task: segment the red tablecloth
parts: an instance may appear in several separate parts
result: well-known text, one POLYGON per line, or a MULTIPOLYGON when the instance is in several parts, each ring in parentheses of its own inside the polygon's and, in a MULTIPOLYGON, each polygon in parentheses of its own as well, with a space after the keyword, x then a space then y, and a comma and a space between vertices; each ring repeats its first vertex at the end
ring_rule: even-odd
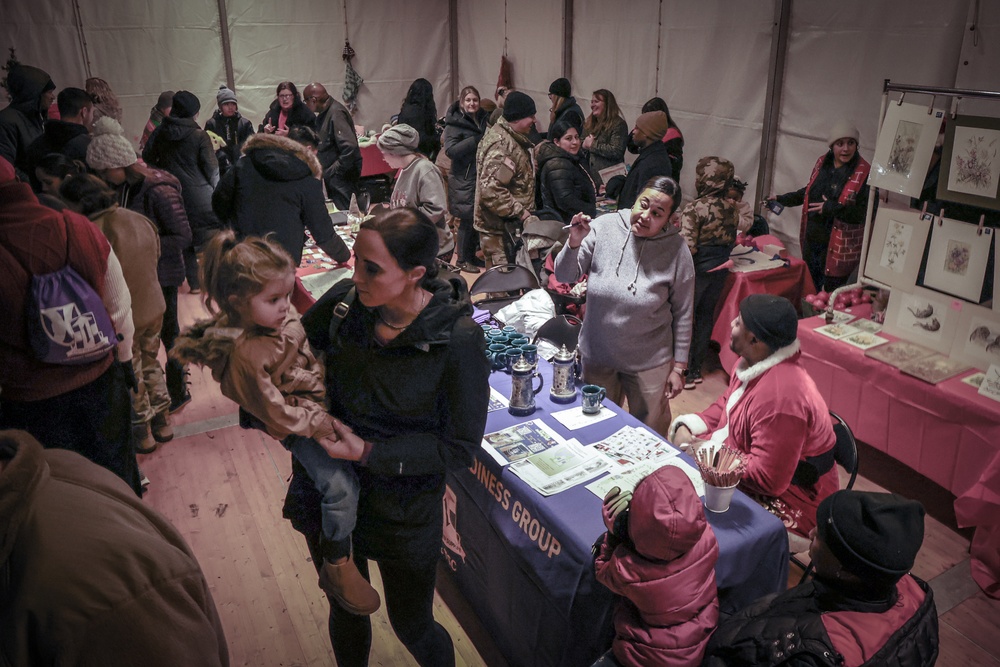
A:
POLYGON ((804 261, 797 258, 790 258, 788 267, 743 273, 730 271, 716 310, 716 318, 711 337, 721 346, 720 358, 724 371, 730 372, 738 357, 729 349, 732 322, 739 313, 739 304, 747 295, 764 293, 787 297, 801 314, 801 302, 803 297, 816 292, 804 261))
POLYGON ((381 151, 374 142, 368 145, 360 147, 361 156, 363 161, 362 166, 361 177, 366 177, 383 174, 388 174, 394 171, 385 161, 381 151))
MULTIPOLYGON (((862 350, 826 337, 812 330, 824 324, 822 316, 800 320, 799 331, 803 361, 830 408, 846 420, 858 439, 884 452, 952 492, 958 497, 955 507, 959 525, 978 528, 973 545, 1000 544, 1000 403, 979 395, 976 388, 960 381, 972 371, 934 385, 904 374, 896 368, 867 357, 862 350)), ((981 587, 994 595, 1000 594, 1000 558, 994 553, 987 563, 973 552, 973 571, 981 587)), ((855 313, 863 316, 869 311, 863 306, 855 313)), ((893 335, 879 334, 891 340, 898 340, 893 335)))

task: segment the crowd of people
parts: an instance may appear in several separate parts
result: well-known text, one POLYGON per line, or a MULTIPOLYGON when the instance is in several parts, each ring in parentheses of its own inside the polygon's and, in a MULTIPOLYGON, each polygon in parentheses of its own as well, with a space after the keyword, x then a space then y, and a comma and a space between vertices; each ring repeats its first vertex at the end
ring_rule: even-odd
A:
MULTIPOLYGON (((535 101, 523 92, 498 87, 495 104, 468 85, 439 119, 431 82, 417 78, 377 145, 397 177, 389 202, 361 224, 353 249, 354 276, 335 285, 302 317, 289 304, 307 233, 337 263, 352 256, 334 229, 324 201, 346 210, 359 187, 361 156, 351 114, 318 83, 281 82, 256 132, 229 87, 220 86, 211 118, 201 124, 201 100, 190 91, 164 91, 151 111, 137 152, 121 128, 121 108, 108 83, 98 79, 60 90, 43 70, 18 64, 7 75, 12 103, 0 113, 0 288, 7 317, 0 331, 0 429, 0 462, 0 515, 12 529, 15 555, 0 546, 0 569, 45 590, 44 576, 17 569, 36 558, 51 570, 86 561, 111 542, 122 561, 100 573, 108 602, 128 610, 137 583, 170 572, 187 593, 183 600, 163 584, 157 608, 189 630, 173 652, 138 629, 151 618, 108 618, 92 643, 134 629, 127 645, 159 652, 152 664, 227 664, 225 638, 203 576, 182 538, 141 502, 142 476, 135 457, 174 437, 170 416, 190 401, 185 364, 203 364, 241 409, 242 421, 280 440, 292 452, 294 473, 283 512, 306 539, 330 607, 330 634, 338 665, 367 665, 373 613, 383 601, 369 583, 369 560, 378 562, 391 627, 420 665, 454 665, 453 641, 432 614, 446 470, 468 467, 486 429, 489 365, 464 278, 440 278, 438 266, 453 259, 467 274, 516 261, 530 220, 555 220, 567 230, 546 256, 559 282, 587 281, 587 308, 580 337, 583 381, 607 388, 607 396, 660 434, 693 452, 707 443, 724 443, 745 455, 743 490, 783 521, 791 543, 809 546, 816 579, 728 619, 720 617, 714 570, 719 548, 691 482, 675 469, 661 468, 629 494, 613 490, 603 504, 606 532, 595 546, 595 576, 617 594, 614 645, 601 664, 749 664, 860 664, 891 650, 906 665, 931 664, 938 648, 933 597, 927 585, 908 574, 922 539, 923 508, 891 495, 837 491, 833 428, 826 406, 800 360, 795 309, 783 298, 756 294, 744 300, 732 325, 730 347, 739 357, 728 388, 707 411, 673 417, 669 400, 700 382, 729 250, 755 220, 731 160, 711 155, 696 160, 694 199, 684 204, 679 182, 685 140, 661 97, 648 101, 630 129, 611 90, 595 90, 585 115, 565 77, 550 83, 547 131, 538 129, 535 101), (203 291, 213 319, 180 332, 177 295, 185 281, 191 294, 203 291), (107 529, 82 538, 95 513, 141 517, 146 530, 127 535, 107 529), (82 536, 58 559, 41 553, 46 531, 82 536), (75 525, 54 508, 73 493, 75 525), (627 173, 608 176, 628 151, 637 156, 627 173), (170 546, 171 559, 143 555, 159 542, 170 546), (614 202, 614 212, 597 215, 601 196, 614 202)), ((858 262, 853 241, 863 226, 868 164, 858 153, 858 130, 837 123, 805 189, 771 198, 785 205, 801 205, 804 255, 817 287, 842 285, 858 262)), ((68 660, 81 634, 68 610, 52 632, 73 634, 74 642, 32 636, 23 614, 62 613, 18 598, 1 609, 0 653, 14 665, 61 646, 68 660)), ((58 583, 84 606, 96 603, 82 582, 58 583)))

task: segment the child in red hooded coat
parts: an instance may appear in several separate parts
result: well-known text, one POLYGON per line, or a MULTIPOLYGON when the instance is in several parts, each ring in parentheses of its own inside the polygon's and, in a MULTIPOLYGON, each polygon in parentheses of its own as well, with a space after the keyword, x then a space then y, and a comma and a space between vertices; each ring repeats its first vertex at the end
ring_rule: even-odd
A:
POLYGON ((638 483, 626 511, 622 509, 628 496, 613 489, 605 500, 603 512, 608 531, 595 546, 595 570, 597 579, 619 596, 613 616, 615 636, 612 648, 615 660, 622 666, 700 666, 706 646, 718 622, 719 608, 715 569, 719 551, 716 537, 707 522, 701 502, 691 482, 679 468, 665 465, 638 483))

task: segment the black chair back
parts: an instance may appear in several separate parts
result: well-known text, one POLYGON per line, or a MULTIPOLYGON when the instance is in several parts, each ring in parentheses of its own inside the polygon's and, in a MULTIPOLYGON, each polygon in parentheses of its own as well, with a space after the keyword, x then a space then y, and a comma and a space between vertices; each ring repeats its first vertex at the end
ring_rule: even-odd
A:
POLYGON ((834 431, 836 436, 835 457, 836 462, 843 467, 850 477, 845 489, 852 489, 855 483, 859 466, 857 443, 852 431, 845 421, 834 412, 830 410, 830 414, 834 421, 834 431))
POLYGON ((470 295, 489 294, 490 296, 475 302, 477 306, 493 313, 515 301, 529 291, 539 288, 538 280, 532 271, 522 266, 514 264, 507 264, 492 267, 477 277, 470 289, 470 295))
POLYGON ((582 323, 579 319, 570 315, 557 315, 541 325, 534 336, 533 343, 537 343, 540 340, 547 340, 557 347, 564 345, 571 351, 577 347, 582 323))

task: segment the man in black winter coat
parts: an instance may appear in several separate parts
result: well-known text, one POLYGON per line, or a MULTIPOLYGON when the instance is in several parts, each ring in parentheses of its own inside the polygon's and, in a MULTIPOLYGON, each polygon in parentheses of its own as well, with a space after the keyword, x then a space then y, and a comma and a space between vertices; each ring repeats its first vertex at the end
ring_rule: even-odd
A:
POLYGON ((61 90, 57 98, 60 119, 49 119, 44 122, 43 134, 34 140, 27 148, 26 167, 33 189, 37 192, 41 192, 41 184, 34 170, 46 156, 53 153, 61 154, 71 161, 86 162, 86 153, 90 140, 90 134, 94 121, 94 103, 84 89, 70 87, 61 90))
POLYGON ((316 114, 316 128, 319 139, 318 157, 323 171, 323 177, 328 196, 340 210, 345 210, 349 207, 351 196, 356 192, 361 173, 362 159, 353 120, 347 109, 328 94, 324 86, 316 81, 306 86, 303 92, 306 105, 316 114))
POLYGON ((225 86, 221 86, 216 96, 218 108, 206 123, 204 129, 208 132, 212 132, 224 141, 226 145, 216 150, 216 156, 219 163, 220 176, 225 174, 236 162, 240 156, 242 147, 248 138, 254 134, 252 123, 238 112, 238 102, 235 92, 225 86))
POLYGON ((633 163, 626 177, 616 176, 610 179, 606 185, 606 191, 609 197, 617 197, 617 206, 618 210, 631 208, 648 180, 656 176, 673 177, 670 158, 665 145, 662 141, 668 126, 666 115, 661 111, 652 111, 640 115, 637 119, 629 141, 630 148, 633 144, 638 148, 639 155, 633 163))

